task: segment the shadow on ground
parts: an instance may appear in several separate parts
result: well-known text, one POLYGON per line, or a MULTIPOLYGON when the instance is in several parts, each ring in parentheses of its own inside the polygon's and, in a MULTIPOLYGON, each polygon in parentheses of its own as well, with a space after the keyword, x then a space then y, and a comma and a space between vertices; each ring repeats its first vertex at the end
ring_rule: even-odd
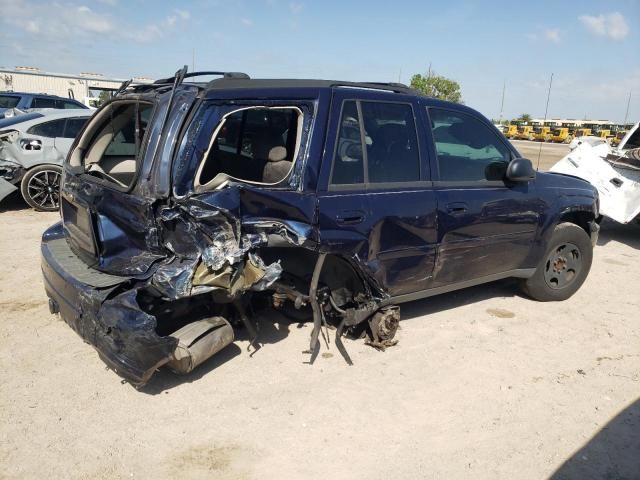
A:
POLYGON ((635 480, 640 479, 640 398, 617 415, 586 444, 561 465, 559 469, 549 478, 553 480, 635 480))
POLYGON ((640 249, 640 225, 637 221, 627 224, 620 224, 608 219, 604 219, 601 224, 601 230, 598 241, 598 246, 604 246, 611 241, 616 241, 627 245, 636 249, 640 249))
POLYGON ((0 212, 26 210, 31 208, 26 203, 22 197, 19 191, 11 193, 0 202, 0 212))
POLYGON ((494 298, 521 296, 525 297, 520 291, 517 279, 507 279, 451 292, 400 305, 401 307, 401 317, 403 321, 426 315, 440 312, 494 298))

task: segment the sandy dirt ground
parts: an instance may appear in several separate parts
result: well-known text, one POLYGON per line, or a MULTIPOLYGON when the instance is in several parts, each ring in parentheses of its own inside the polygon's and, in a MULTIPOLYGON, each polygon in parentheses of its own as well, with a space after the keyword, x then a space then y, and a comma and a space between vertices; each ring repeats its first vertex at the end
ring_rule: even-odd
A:
POLYGON ((356 340, 344 342, 356 365, 348 367, 332 345, 312 366, 305 364, 310 325, 288 322, 277 316, 260 319, 263 348, 250 358, 244 336, 185 378, 161 370, 142 391, 123 383, 63 321, 49 314, 41 280, 38 240, 44 228, 57 220, 57 215, 33 212, 14 197, 0 208, 0 372, 0 479, 148 479, 171 478, 200 479, 529 479, 639 479, 640 470, 640 227, 605 223, 590 276, 577 295, 562 303, 537 303, 522 297, 509 280, 403 305, 399 345, 381 353, 356 340))

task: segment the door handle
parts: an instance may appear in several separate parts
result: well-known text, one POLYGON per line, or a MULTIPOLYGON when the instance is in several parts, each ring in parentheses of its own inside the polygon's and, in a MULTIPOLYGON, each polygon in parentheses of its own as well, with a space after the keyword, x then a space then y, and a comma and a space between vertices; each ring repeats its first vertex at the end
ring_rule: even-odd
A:
POLYGON ((452 215, 459 215, 463 214, 467 211, 468 207, 469 206, 465 203, 461 202, 455 202, 447 205, 447 213, 448 213, 452 215))
POLYGON ((337 223, 341 225, 353 225, 358 224, 363 222, 367 214, 364 211, 356 210, 354 211, 344 211, 337 215, 336 218, 337 223))

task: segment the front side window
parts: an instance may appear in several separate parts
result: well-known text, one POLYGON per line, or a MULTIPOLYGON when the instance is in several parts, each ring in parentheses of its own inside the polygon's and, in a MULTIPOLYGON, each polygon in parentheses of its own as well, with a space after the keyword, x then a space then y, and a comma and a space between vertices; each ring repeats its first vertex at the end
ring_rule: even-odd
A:
POLYGON ((420 158, 413 110, 410 104, 385 102, 356 101, 350 100, 344 102, 340 121, 331 181, 332 185, 377 184, 420 181, 420 158))
POLYGON ((46 122, 30 127, 27 131, 28 134, 40 136, 49 138, 62 137, 63 135, 66 119, 60 119, 46 122))
POLYGON ((441 181, 463 182, 470 181, 493 181, 502 180, 511 157, 510 151, 497 134, 482 122, 470 115, 459 112, 436 108, 430 108, 429 113, 437 155, 439 177, 441 181))
POLYGON ((82 137, 77 147, 71 155, 69 161, 72 166, 83 166, 85 173, 115 184, 121 187, 128 187, 132 184, 137 168, 137 158, 141 150, 144 138, 153 108, 152 104, 137 102, 114 102, 100 111, 82 137))
POLYGON ((199 168, 196 185, 214 188, 221 182, 228 178, 255 183, 276 184, 286 179, 291 171, 299 149, 302 132, 303 113, 298 107, 249 107, 230 112, 223 119, 214 132, 204 159, 199 168))

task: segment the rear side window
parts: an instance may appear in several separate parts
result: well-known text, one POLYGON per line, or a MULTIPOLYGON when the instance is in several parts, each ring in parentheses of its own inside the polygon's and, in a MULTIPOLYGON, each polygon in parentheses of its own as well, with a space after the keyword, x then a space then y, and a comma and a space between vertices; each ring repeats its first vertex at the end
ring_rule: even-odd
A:
POLYGON ((335 154, 331 184, 338 185, 361 184, 378 184, 420 181, 420 158, 413 110, 411 104, 385 102, 347 101, 343 105, 335 154))
POLYGON ((56 100, 51 98, 43 97, 34 97, 30 108, 56 108, 56 100))
POLYGON ((217 178, 221 181, 229 177, 240 180, 257 183, 274 184, 280 183, 288 177, 298 153, 302 131, 303 113, 298 107, 250 107, 231 112, 225 116, 213 134, 209 147, 197 175, 197 185, 215 187, 218 183, 212 181, 217 178))
POLYGON ((66 138, 75 138, 88 120, 88 117, 83 117, 79 118, 72 118, 68 119, 66 125, 65 130, 63 136, 66 138))
POLYGON ((472 116, 464 113, 436 108, 430 108, 429 113, 437 155, 439 177, 440 181, 493 181, 502 180, 511 157, 511 153, 495 130, 491 128, 472 116))
POLYGON ((77 109, 82 108, 84 107, 75 102, 69 101, 64 101, 60 100, 56 102, 56 108, 65 109, 77 109))
POLYGON ((7 95, 0 95, 0 108, 15 108, 19 102, 20 101, 20 97, 19 96, 7 95))
POLYGON ((46 122, 30 127, 27 131, 28 134, 51 138, 62 137, 63 135, 66 119, 59 119, 47 122, 46 122))

